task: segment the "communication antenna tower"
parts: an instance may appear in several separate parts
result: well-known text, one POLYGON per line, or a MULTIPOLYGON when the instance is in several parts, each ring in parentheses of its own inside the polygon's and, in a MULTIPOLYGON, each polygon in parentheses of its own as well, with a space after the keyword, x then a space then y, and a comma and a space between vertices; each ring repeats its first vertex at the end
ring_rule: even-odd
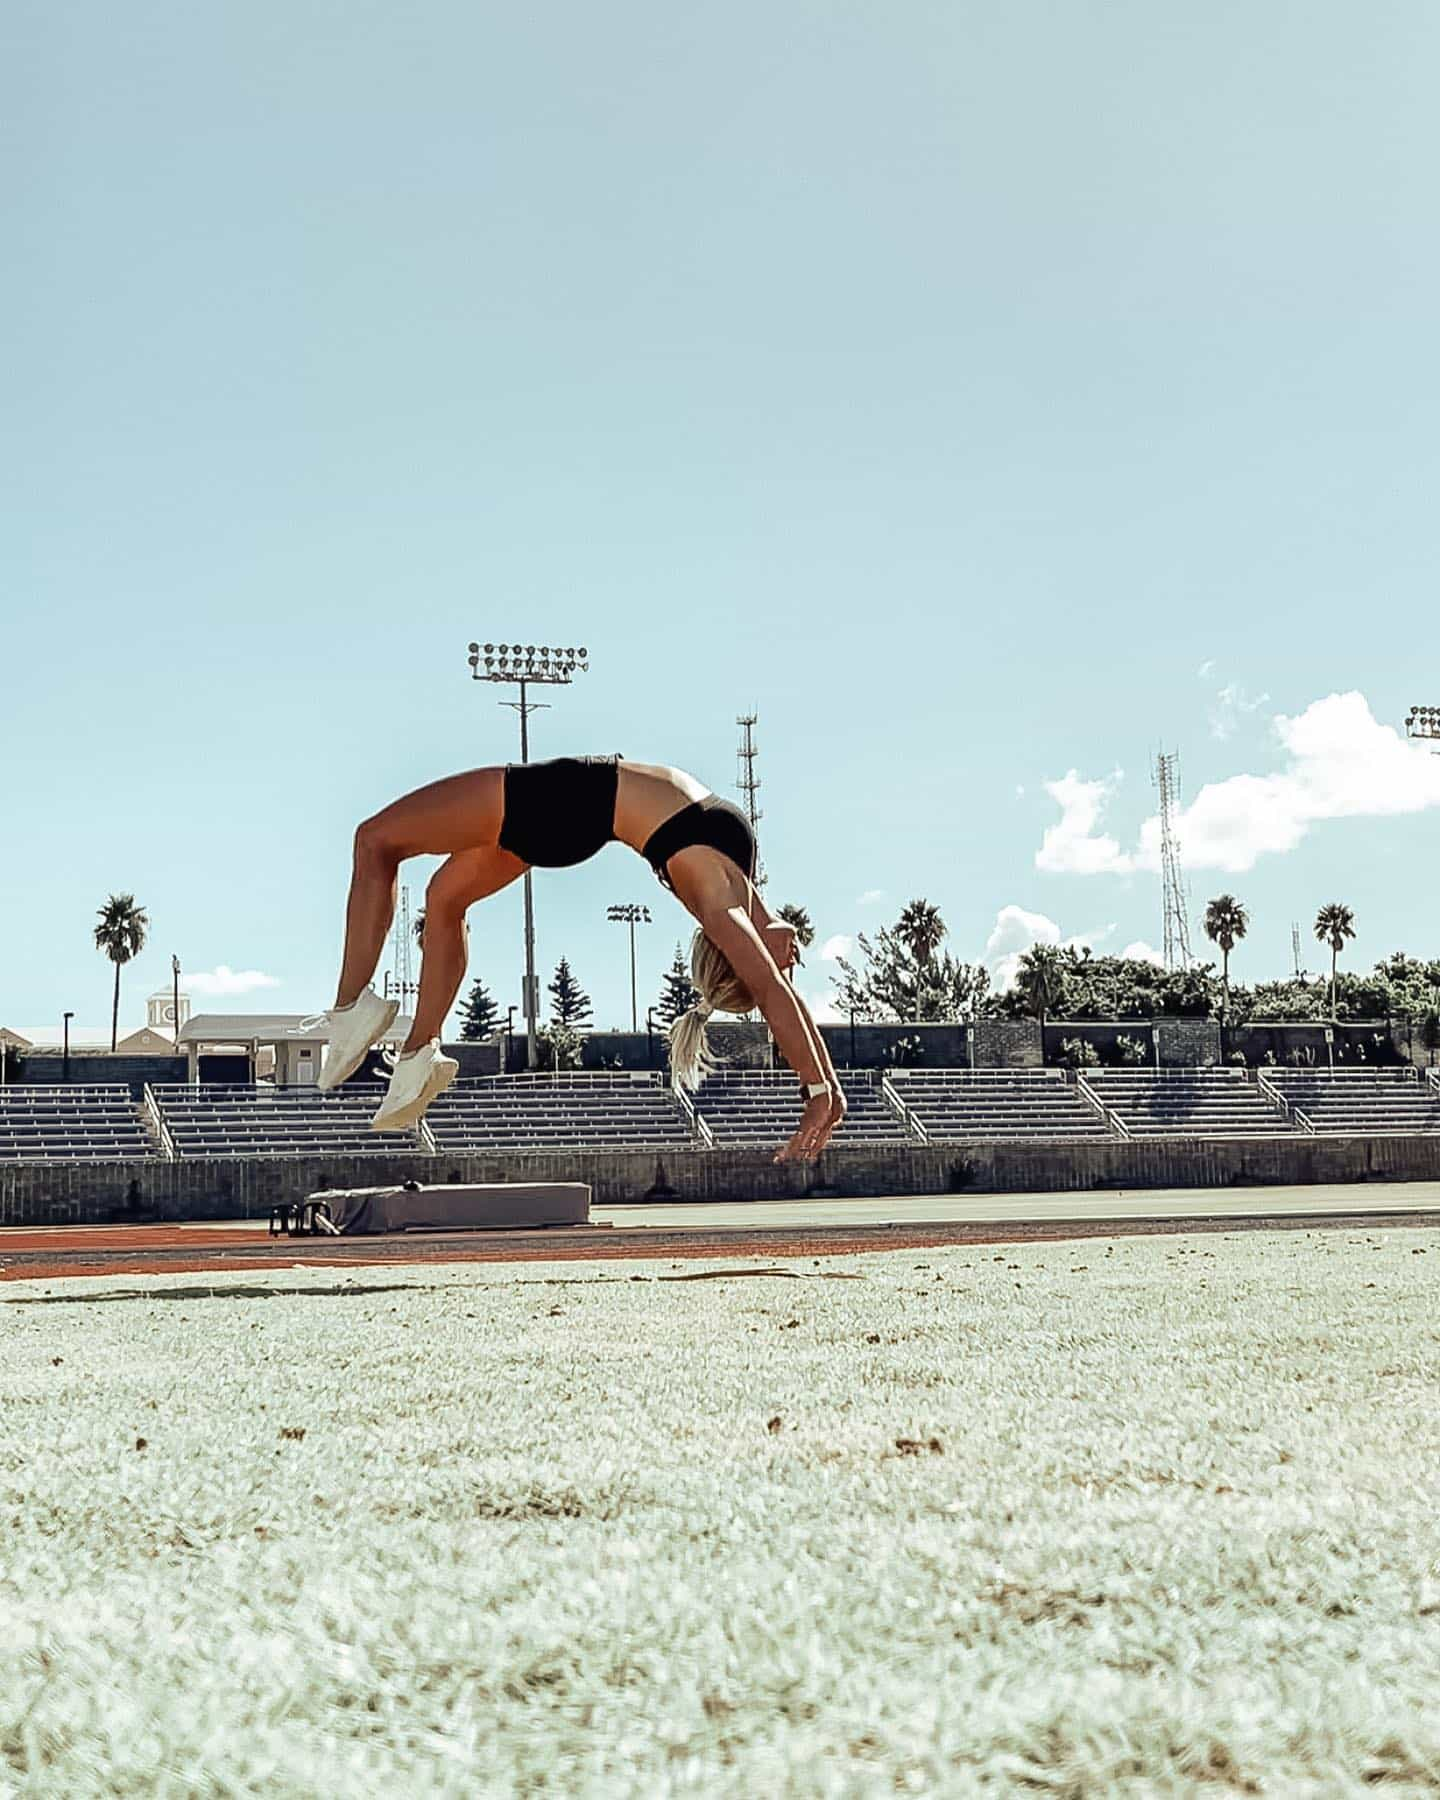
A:
MULTIPOLYGON (((757 749, 753 736, 753 730, 758 721, 758 714, 738 715, 736 723, 742 728, 743 735, 738 753, 738 772, 737 785, 744 796, 746 812, 752 829, 758 833, 758 824, 763 815, 756 802, 756 796, 761 783, 755 772, 757 749)), ((768 878, 763 866, 757 864, 755 887, 763 887, 768 878)))
POLYGON ((1303 978, 1304 971, 1302 966, 1301 949, 1302 936, 1300 922, 1295 920, 1292 924, 1292 950, 1295 978, 1299 979, 1303 978))
POLYGON ((1157 751, 1152 778, 1159 793, 1163 890, 1163 944, 1164 962, 1167 969, 1187 969, 1192 962, 1187 917, 1188 894, 1183 876, 1181 847, 1175 830, 1174 819, 1179 810, 1179 754, 1157 751))
POLYGON ((387 996, 392 995, 401 1000, 402 1007, 418 992, 418 984, 413 980, 412 949, 414 942, 413 922, 408 885, 402 885, 392 933, 393 966, 391 979, 387 984, 387 996))

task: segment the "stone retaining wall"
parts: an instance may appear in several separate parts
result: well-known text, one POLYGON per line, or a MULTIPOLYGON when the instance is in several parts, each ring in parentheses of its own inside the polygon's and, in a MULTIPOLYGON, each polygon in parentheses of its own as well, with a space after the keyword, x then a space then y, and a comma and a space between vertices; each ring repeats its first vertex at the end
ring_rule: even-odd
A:
POLYGON ((767 1151, 690 1149, 423 1156, 138 1160, 97 1163, 0 1164, 0 1226, 36 1226, 115 1222, 138 1215, 174 1220, 262 1218, 272 1206, 321 1189, 386 1185, 412 1176, 421 1182, 582 1181, 591 1184, 596 1203, 797 1199, 808 1195, 881 1196, 999 1192, 1050 1192, 1440 1180, 1440 1135, 1425 1137, 1185 1139, 1089 1143, 976 1143, 949 1146, 887 1145, 836 1147, 815 1167, 773 1164, 767 1151))

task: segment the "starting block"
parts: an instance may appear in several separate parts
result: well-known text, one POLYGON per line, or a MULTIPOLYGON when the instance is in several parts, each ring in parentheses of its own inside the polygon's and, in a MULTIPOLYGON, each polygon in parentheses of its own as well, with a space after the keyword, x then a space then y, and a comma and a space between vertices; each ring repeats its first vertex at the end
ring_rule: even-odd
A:
POLYGON ((330 1214, 328 1199, 325 1195, 312 1195, 302 1202, 284 1203, 271 1208, 269 1222, 269 1235, 339 1235, 330 1214))
MULTIPOLYGON (((289 1210, 295 1216, 294 1229, 300 1233, 348 1236, 373 1235, 414 1231, 519 1230, 590 1224, 591 1187, 582 1183, 519 1183, 423 1185, 408 1182, 388 1187, 319 1191, 289 1210)), ((276 1232, 275 1215, 288 1209, 276 1208, 272 1214, 271 1234, 276 1232)))

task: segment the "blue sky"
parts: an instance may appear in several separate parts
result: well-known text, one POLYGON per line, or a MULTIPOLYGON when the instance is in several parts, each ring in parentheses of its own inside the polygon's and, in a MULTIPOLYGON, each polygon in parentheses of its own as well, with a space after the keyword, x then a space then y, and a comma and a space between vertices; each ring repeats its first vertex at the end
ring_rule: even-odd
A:
MULTIPOLYGON (((770 898, 807 904, 825 941, 885 920, 915 894, 940 904, 957 954, 1003 962, 1035 937, 1158 945, 1161 898, 1143 838, 1156 743, 1180 751, 1194 905, 1228 887, 1254 915, 1237 976, 1288 968, 1291 921, 1338 897, 1356 908, 1360 965, 1398 947, 1440 954, 1431 905, 1440 765, 1394 735, 1410 702, 1435 701, 1438 248, 1432 207, 1440 17, 1430 6, 1096 4, 660 7, 85 4, 14 0, 3 27, 5 472, 0 1023, 107 1019, 110 971, 89 941, 104 896, 132 890, 150 910, 153 946, 125 979, 130 1021, 178 952, 204 1006, 310 1010, 331 998, 351 831, 364 814, 432 776, 517 755, 515 718, 467 674, 470 638, 587 644, 593 669, 535 720, 534 753, 613 752, 679 764, 733 793, 738 712, 756 709, 770 898), (224 999, 222 967, 276 983, 224 999)), ((605 1025, 629 1015, 624 931, 603 917, 612 901, 648 902, 640 985, 652 993, 687 921, 638 859, 616 846, 585 868, 536 878, 540 962, 568 955, 605 1025)), ((472 961, 503 1003, 520 999, 519 888, 472 915, 472 961)), ((828 991, 818 954, 801 985, 828 991)))

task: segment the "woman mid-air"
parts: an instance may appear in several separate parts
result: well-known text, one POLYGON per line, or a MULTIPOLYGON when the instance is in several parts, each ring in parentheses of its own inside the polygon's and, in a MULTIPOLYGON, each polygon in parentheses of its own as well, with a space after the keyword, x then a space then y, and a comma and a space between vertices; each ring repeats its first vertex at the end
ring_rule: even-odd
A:
POLYGON ((413 1025, 393 1067, 388 1093, 370 1124, 379 1131, 412 1127, 457 1074, 459 1064, 441 1054, 439 1035, 468 965, 466 909, 535 868, 581 864, 614 839, 639 852, 697 921, 690 966, 700 998, 669 1030, 674 1079, 692 1089, 712 1066, 706 1052, 706 1020, 712 1012, 761 1012, 802 1087, 804 1105, 799 1127, 776 1161, 816 1158, 846 1113, 844 1094, 820 1032, 787 975, 797 960, 794 929, 771 915, 755 890, 756 845, 745 814, 678 769, 628 761, 616 755, 477 769, 423 786, 366 820, 356 832, 343 958, 335 1005, 327 1015, 330 1049, 317 1086, 332 1089, 354 1072, 397 1017, 398 1002, 382 1000, 370 985, 394 916, 398 864, 416 854, 448 856, 427 887, 419 987, 413 1025))

